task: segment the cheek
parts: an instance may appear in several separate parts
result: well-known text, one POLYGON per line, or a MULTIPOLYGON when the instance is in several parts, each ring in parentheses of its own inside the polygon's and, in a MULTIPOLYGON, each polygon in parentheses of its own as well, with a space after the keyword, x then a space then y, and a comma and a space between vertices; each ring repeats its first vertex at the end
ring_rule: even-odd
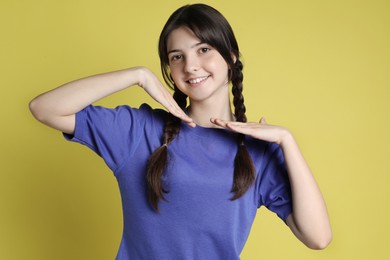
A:
POLYGON ((170 68, 170 72, 171 78, 173 81, 176 87, 183 91, 184 85, 185 84, 182 79, 183 75, 180 68, 177 66, 173 66, 171 67, 170 68))
POLYGON ((228 66, 225 60, 221 57, 213 57, 213 58, 206 61, 205 63, 207 67, 209 70, 218 71, 219 73, 223 73, 224 76, 225 72, 224 74, 225 71, 227 76, 228 72, 228 66))
POLYGON ((179 78, 179 70, 176 68, 172 68, 170 69, 170 73, 172 80, 176 83, 177 83, 179 78))
POLYGON ((177 67, 178 66, 172 65, 170 63, 169 68, 169 72, 172 78, 176 75, 177 75, 178 70, 177 67))

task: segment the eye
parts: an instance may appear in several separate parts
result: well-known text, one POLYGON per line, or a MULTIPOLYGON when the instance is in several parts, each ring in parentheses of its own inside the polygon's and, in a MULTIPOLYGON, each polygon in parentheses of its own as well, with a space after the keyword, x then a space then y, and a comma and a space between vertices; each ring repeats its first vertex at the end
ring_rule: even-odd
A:
POLYGON ((211 50, 209 47, 203 47, 199 49, 199 53, 205 53, 211 50))
POLYGON ((179 54, 175 55, 172 55, 171 57, 171 61, 177 61, 181 59, 182 59, 183 56, 179 54))

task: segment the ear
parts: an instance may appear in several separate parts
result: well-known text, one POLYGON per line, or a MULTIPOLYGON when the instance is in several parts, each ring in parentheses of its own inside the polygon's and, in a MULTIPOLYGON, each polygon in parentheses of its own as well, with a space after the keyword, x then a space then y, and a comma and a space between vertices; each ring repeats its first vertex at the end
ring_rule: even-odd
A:
POLYGON ((237 60, 236 54, 235 56, 233 53, 232 53, 231 55, 234 62, 235 64, 237 60))

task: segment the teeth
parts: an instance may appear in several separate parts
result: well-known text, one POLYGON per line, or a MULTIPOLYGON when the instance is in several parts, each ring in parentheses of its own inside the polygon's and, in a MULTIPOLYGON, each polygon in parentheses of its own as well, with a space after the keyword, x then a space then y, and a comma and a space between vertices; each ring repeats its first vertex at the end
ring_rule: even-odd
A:
POLYGON ((191 84, 198 83, 207 79, 208 77, 207 76, 205 77, 194 79, 189 80, 189 81, 191 84))

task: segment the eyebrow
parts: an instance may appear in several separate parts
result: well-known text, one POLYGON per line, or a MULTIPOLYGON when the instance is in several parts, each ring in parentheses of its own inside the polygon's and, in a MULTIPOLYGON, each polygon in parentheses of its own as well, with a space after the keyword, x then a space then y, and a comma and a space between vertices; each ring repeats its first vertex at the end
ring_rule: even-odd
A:
MULTIPOLYGON (((200 42, 195 44, 191 46, 190 45, 190 49, 192 49, 200 45, 205 44, 205 42, 200 42)), ((174 49, 169 51, 168 52, 168 56, 170 53, 179 52, 182 50, 178 49, 174 49)))

